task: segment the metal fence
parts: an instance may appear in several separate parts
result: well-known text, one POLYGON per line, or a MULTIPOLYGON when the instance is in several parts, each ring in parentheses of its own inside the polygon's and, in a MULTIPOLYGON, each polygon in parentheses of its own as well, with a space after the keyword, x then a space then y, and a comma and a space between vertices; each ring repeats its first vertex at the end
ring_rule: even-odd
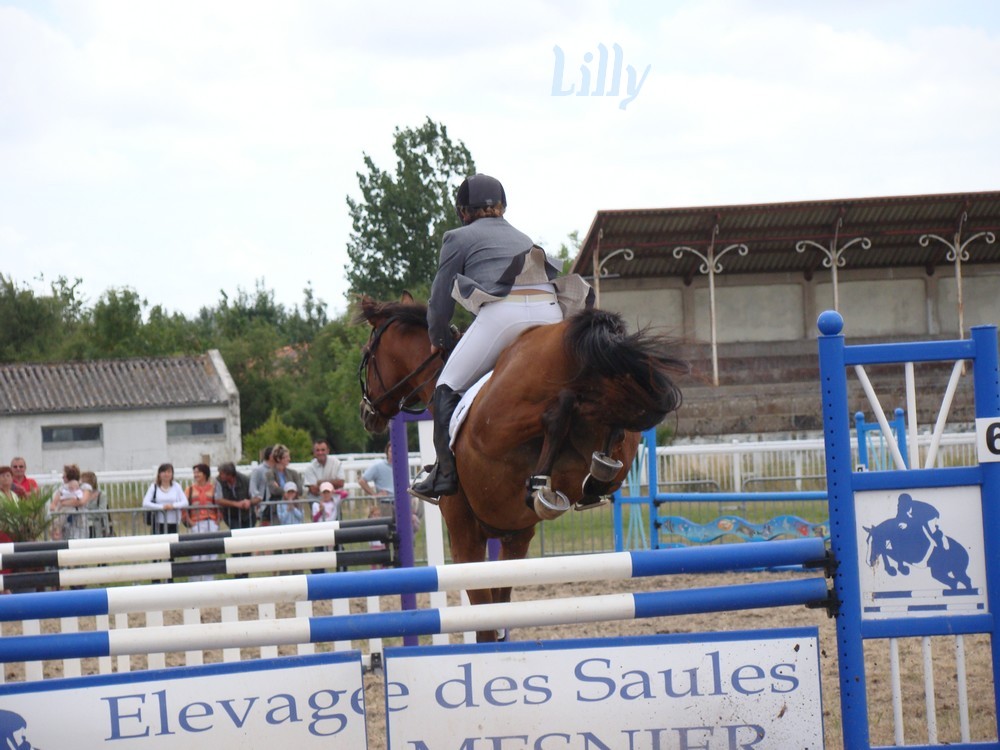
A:
MULTIPOLYGON (((750 507, 712 500, 711 492, 767 492, 825 490, 825 452, 823 439, 778 441, 738 441, 657 447, 658 493, 705 492, 705 499, 663 503, 660 514, 689 518, 694 521, 714 518, 739 511, 756 519, 785 514, 796 515, 814 523, 826 521, 825 502, 754 502, 750 507)), ((556 520, 540 524, 530 554, 540 556, 612 551, 615 547, 613 514, 609 505, 599 509, 568 513, 556 520)), ((155 467, 149 471, 105 472, 99 476, 100 489, 107 493, 109 514, 117 535, 144 534, 149 531, 143 519, 142 498, 155 476, 155 467)), ((342 457, 349 496, 342 506, 345 519, 365 517, 372 503, 360 494, 357 479, 382 454, 356 454, 342 457)), ((943 436, 937 459, 938 466, 964 466, 976 464, 975 433, 951 433, 943 436)), ((626 522, 634 527, 639 547, 644 526, 648 531, 648 510, 633 505, 626 510, 626 522), (639 514, 638 522, 631 520, 632 514, 639 514)), ((640 452, 639 481, 628 482, 621 493, 626 496, 648 496, 649 488, 642 478, 646 477, 644 452, 640 452)), ((415 552, 418 562, 427 560, 423 529, 415 537, 415 552)), ((59 475, 35 476, 41 485, 52 492, 61 483, 59 475)), ((191 469, 176 469, 176 479, 186 486, 191 480, 191 469)), ((411 477, 419 470, 420 462, 417 453, 410 457, 411 477)), ((921 434, 917 444, 925 448, 931 436, 921 434)), ((248 475, 254 466, 238 467, 248 475)), ((307 464, 299 464, 292 467, 303 470, 307 464)))
MULTIPOLYGON (((804 500, 795 501, 756 499, 753 503, 713 500, 711 493, 752 493, 766 498, 767 493, 826 491, 824 440, 820 439, 769 441, 741 441, 665 446, 656 448, 658 486, 654 489, 660 493, 706 493, 697 500, 668 501, 659 506, 659 515, 684 517, 695 523, 705 523, 721 517, 735 514, 755 523, 784 515, 796 516, 814 524, 827 522, 826 501, 804 500)), ((540 524, 532 550, 537 555, 555 555, 614 550, 615 526, 611 507, 566 514, 554 521, 540 524)), ((937 456, 937 466, 969 466, 977 463, 974 432, 943 434, 937 456)), ((625 528, 632 530, 633 548, 648 545, 650 522, 648 507, 627 504, 623 510, 625 528)), ((645 452, 641 450, 633 477, 621 490, 625 497, 649 497, 645 452)), ((927 433, 918 436, 918 445, 924 452, 932 437, 927 433)), ((869 461, 884 454, 870 446, 869 461)), ((852 444, 854 466, 858 465, 857 446, 852 444)), ((681 540, 669 537, 668 542, 681 540)))
MULTIPOLYGON (((107 516, 114 534, 118 536, 142 535, 151 532, 145 521, 146 512, 142 507, 142 499, 156 476, 156 467, 147 470, 112 471, 102 472, 98 477, 98 489, 104 493, 108 511, 84 510, 53 514, 53 527, 62 527, 59 516, 73 516, 78 525, 84 527, 99 526, 95 519, 103 515, 107 516)), ((367 468, 383 457, 382 453, 339 455, 345 475, 345 488, 349 495, 342 505, 343 518, 361 518, 367 515, 372 505, 371 500, 362 496, 358 480, 367 468)), ((43 493, 52 494, 61 486, 61 474, 33 475, 43 493)), ((186 488, 193 480, 192 468, 175 467, 175 480, 186 488)), ((410 460, 411 475, 415 474, 420 464, 416 453, 410 460)), ((248 476, 257 464, 237 467, 237 471, 248 476)), ((308 501, 300 500, 304 517, 307 521, 310 514, 308 501)), ((309 464, 301 463, 290 466, 302 473, 309 464)))

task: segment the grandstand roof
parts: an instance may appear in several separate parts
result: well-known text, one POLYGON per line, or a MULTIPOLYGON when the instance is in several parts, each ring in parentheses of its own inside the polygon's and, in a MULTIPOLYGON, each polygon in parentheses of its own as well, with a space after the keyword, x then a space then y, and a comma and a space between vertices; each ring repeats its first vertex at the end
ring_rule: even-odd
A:
POLYGON ((681 251, 675 255, 674 248, 685 247, 706 255, 714 237, 714 255, 718 259, 727 246, 744 244, 748 251, 742 256, 735 248, 720 260, 727 275, 785 272, 802 273, 808 280, 816 270, 822 269, 829 255, 815 245, 841 248, 856 239, 842 254, 845 268, 924 267, 929 274, 942 265, 952 266, 948 244, 926 236, 935 235, 952 244, 960 230, 960 245, 981 231, 993 234, 981 236, 966 245, 969 258, 962 263, 1000 263, 1000 243, 986 241, 1000 233, 1000 191, 988 192, 844 199, 779 203, 678 208, 608 210, 597 213, 571 270, 589 277, 594 273, 594 254, 597 249, 605 273, 621 278, 682 277, 688 284, 699 272, 702 261, 695 252, 681 251), (635 255, 630 261, 625 251, 610 257, 615 251, 628 249, 635 255))

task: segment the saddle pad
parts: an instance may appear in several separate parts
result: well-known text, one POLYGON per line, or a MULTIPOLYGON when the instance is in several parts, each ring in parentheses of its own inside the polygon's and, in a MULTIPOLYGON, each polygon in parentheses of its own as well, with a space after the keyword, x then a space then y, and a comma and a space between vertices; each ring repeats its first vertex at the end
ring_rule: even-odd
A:
POLYGON ((478 392, 481 388, 492 375, 492 370, 484 375, 464 393, 452 416, 449 424, 450 446, 454 449, 454 444, 460 429, 475 398, 478 392))

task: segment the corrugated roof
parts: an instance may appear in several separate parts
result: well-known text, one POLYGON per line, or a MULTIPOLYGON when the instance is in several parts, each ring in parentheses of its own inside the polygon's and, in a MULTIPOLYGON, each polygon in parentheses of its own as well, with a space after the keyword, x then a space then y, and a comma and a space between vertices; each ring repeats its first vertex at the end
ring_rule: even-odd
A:
POLYGON ((20 363, 0 365, 0 414, 9 415, 39 413, 97 411, 126 408, 145 408, 223 404, 228 402, 227 392, 209 354, 163 358, 144 358, 52 363, 20 363))
MULTIPOLYGON (((690 247, 704 254, 711 243, 716 226, 715 257, 727 246, 743 243, 749 248, 746 256, 731 250, 721 261, 726 273, 802 272, 808 277, 823 266, 825 253, 808 244, 798 253, 795 245, 808 240, 829 248, 835 237, 838 249, 854 239, 867 238, 871 245, 857 241, 842 253, 846 268, 933 267, 950 263, 946 244, 931 240, 921 247, 920 238, 928 233, 940 236, 951 242, 960 224, 962 241, 981 231, 1000 234, 1000 192, 970 193, 845 199, 766 204, 598 211, 574 264, 573 271, 588 276, 593 273, 593 252, 598 246, 601 261, 618 249, 631 249, 635 257, 629 262, 621 255, 609 260, 604 270, 621 278, 650 277, 682 277, 689 280, 698 275, 702 262, 695 254, 683 251, 678 259, 673 253, 674 247, 690 247)), ((969 263, 1000 263, 1000 243, 989 244, 982 238, 968 245, 969 263)))

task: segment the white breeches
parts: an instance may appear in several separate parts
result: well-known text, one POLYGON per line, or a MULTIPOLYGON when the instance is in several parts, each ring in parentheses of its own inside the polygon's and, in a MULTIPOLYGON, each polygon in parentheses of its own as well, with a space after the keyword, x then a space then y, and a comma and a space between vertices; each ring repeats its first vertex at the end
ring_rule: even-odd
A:
POLYGON ((451 353, 436 383, 449 386, 456 392, 464 392, 483 375, 492 369, 501 352, 524 330, 535 325, 555 323, 562 321, 562 312, 554 294, 534 296, 511 295, 500 301, 483 305, 474 321, 451 353))

